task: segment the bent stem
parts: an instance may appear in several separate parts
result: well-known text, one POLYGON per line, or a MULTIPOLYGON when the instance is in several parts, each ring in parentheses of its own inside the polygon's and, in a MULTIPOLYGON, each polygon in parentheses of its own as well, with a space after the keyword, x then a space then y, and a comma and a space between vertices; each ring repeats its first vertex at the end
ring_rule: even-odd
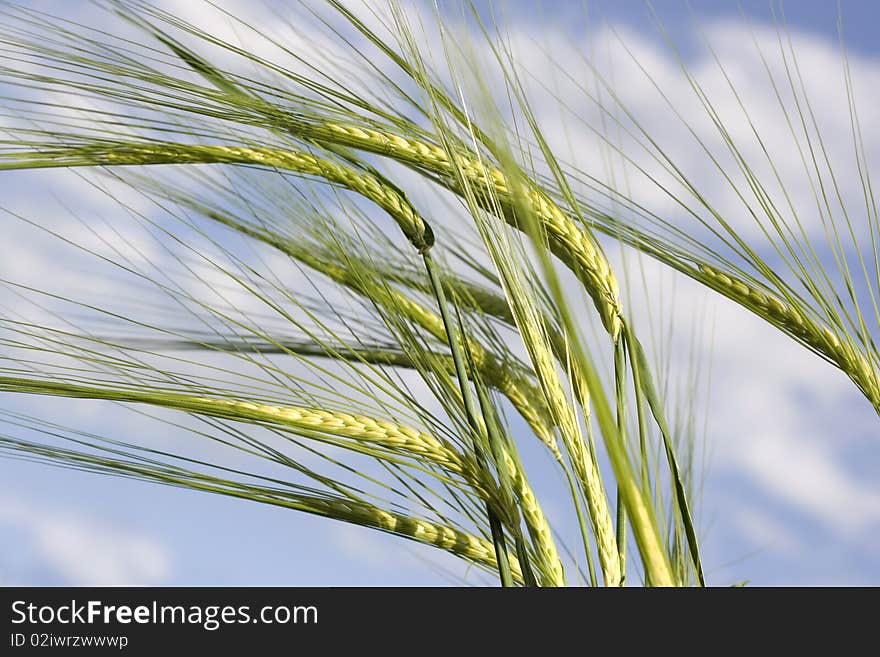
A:
MULTIPOLYGON (((474 381, 479 403, 485 422, 493 457, 496 463, 504 464, 512 458, 500 432, 494 409, 488 396, 486 386, 476 377, 474 381)), ((526 544, 522 534, 518 527, 512 527, 517 557, 520 563, 525 587, 536 587, 538 583, 531 568, 526 544)), ((516 509, 510 473, 507 468, 501 466, 498 470, 499 483, 505 506, 510 509, 516 509)), ((511 519, 511 525, 519 521, 518 514, 515 519, 511 519)))
MULTIPOLYGON (((626 357, 623 339, 617 339, 614 345, 614 369, 617 424, 621 444, 626 445, 626 415, 625 403, 626 385, 625 362, 626 357)), ((626 581, 626 568, 627 516, 626 509, 618 486, 616 515, 617 527, 617 544, 620 563, 620 586, 624 586, 626 581)))
POLYGON ((676 457, 672 439, 661 403, 653 383, 642 346, 626 326, 623 334, 629 338, 634 378, 639 381, 643 393, 663 438, 664 449, 675 494, 675 506, 684 528, 689 550, 698 581, 701 586, 706 585, 694 526, 686 489, 676 457))
MULTIPOLYGON (((436 266, 430 254, 426 251, 422 255, 426 270, 439 306, 456 372, 468 421, 475 436, 480 435, 480 426, 477 419, 477 410, 470 389, 468 376, 455 327, 450 318, 446 297, 436 266)), ((501 524, 490 503, 487 501, 487 511, 502 587, 512 587, 514 584, 501 524)), ((484 453, 475 438, 475 450, 477 454, 484 453)))

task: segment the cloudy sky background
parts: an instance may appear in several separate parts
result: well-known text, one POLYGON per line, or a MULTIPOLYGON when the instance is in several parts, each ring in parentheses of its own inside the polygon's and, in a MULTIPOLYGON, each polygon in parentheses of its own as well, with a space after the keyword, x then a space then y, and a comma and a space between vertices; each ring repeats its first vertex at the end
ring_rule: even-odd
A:
MULTIPOLYGON (((756 584, 876 584, 880 579, 880 449, 874 412, 844 376, 740 308, 646 262, 646 278, 673 296, 683 344, 693 339, 689 329, 694 317, 706 315, 699 352, 712 367, 711 399, 698 410, 708 417, 708 461, 700 504, 705 568, 711 583, 727 584, 747 579, 756 584)), ((462 569, 441 554, 365 530, 247 502, 0 459, 0 584, 43 585, 86 584, 237 585, 443 584, 462 569)), ((601 58, 612 59, 620 96, 643 117, 650 132, 666 140, 675 157, 734 218, 741 214, 692 144, 676 141, 677 128, 614 44, 618 34, 675 99, 688 95, 673 55, 660 43, 641 2, 591 3, 591 37, 601 58)), ((834 2, 797 2, 785 7, 790 34, 808 77, 808 90, 825 137, 840 148, 836 169, 849 199, 858 194, 853 163, 846 159, 850 124, 845 111, 834 2)), ((701 29, 726 65, 756 122, 770 135, 779 166, 796 200, 807 195, 797 161, 787 153, 783 130, 774 128, 776 102, 736 2, 692 2, 701 29)), ((2 205, 45 225, 90 239, 72 215, 110 217, 118 210, 110 200, 70 173, 25 172, 0 175, 2 205)), ((15 249, 0 262, 0 278, 47 286, 60 284, 112 296, 115 282, 96 278, 53 240, 16 221, 4 233, 15 249)), ((868 28, 877 17, 871 3, 842 2, 843 17, 869 161, 880 154, 880 118, 874 100, 880 77, 880 58, 868 28)), ((560 61, 577 61, 564 43, 584 40, 581 2, 539 11, 531 4, 510 4, 507 30, 540 78, 540 47, 528 52, 530 37, 553 45, 560 61)), ((725 104, 719 110, 736 124, 736 109, 699 41, 684 3, 670 0, 654 5, 688 57, 688 67, 725 104)), ((95 429, 150 432, 150 427, 133 426, 131 415, 83 403, 8 399, 1 406, 69 418, 95 429)), ((562 130, 554 100, 538 98, 535 106, 553 138, 570 148, 580 166, 593 171, 602 163, 586 134, 562 130)), ((771 51, 776 36, 764 2, 742 3, 760 44, 771 51)), ((196 22, 209 19, 212 33, 235 38, 235 33, 214 15, 207 19, 193 3, 162 3, 196 22)), ((94 16, 85 2, 39 3, 68 15, 94 16)), ((271 21, 270 14, 244 3, 224 2, 233 12, 253 12, 254 20, 271 21)), ((649 190, 637 190, 660 211, 669 203, 649 190)), ((2 308, 19 308, 15 299, 0 290, 2 308)), ((633 304, 640 308, 641 292, 632 290, 633 304)), ((656 295, 646 303, 656 310, 656 295)))

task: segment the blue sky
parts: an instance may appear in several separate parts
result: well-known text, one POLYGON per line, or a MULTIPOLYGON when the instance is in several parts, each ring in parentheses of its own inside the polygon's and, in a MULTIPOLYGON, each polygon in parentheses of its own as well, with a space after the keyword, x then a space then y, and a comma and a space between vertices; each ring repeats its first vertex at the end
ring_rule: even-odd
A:
MULTIPOLYGON (((698 287, 680 280, 675 294, 685 313, 706 310, 715 339, 704 351, 713 354, 713 395, 703 410, 709 417, 707 450, 710 455, 701 498, 704 562, 711 583, 727 584, 748 579, 757 584, 876 584, 880 579, 880 451, 874 413, 842 375, 730 303, 709 299, 698 287)), ((222 497, 76 473, 23 462, 0 460, 0 584, 43 585, 85 584, 242 585, 445 584, 451 580, 443 569, 462 575, 459 563, 436 552, 378 534, 287 511, 222 497)), ((64 225, 70 208, 112 216, 113 206, 68 174, 23 172, 0 175, 0 194, 6 206, 42 223, 64 225)), ((812 66, 810 82, 820 90, 834 88, 837 9, 833 2, 792 2, 785 7, 790 29, 812 66)), ((63 259, 33 232, 17 225, 11 232, 20 250, 0 267, 2 279, 60 281, 59 267, 82 285, 87 265, 63 259)), ((737 6, 741 6, 759 29, 769 24, 765 2, 694 2, 690 6, 721 51, 735 59, 742 35, 737 6)), ((878 22, 875 2, 842 1, 844 30, 862 80, 880 80, 880 61, 871 29, 878 22)), ((640 1, 590 3, 592 10, 628 33, 648 61, 669 69, 670 59, 659 44, 640 1)), ((528 31, 577 30, 566 17, 579 15, 583 3, 511 4, 511 30, 528 31)), ((665 25, 682 41, 698 69, 701 55, 690 39, 691 15, 683 2, 664 0, 654 4, 665 25)), ((91 429, 118 432, 145 430, 127 426, 125 416, 99 407, 79 417, 91 429)), ((74 411, 72 403, 6 399, 1 406, 60 416, 74 411)), ((83 10, 77 2, 41 3, 68 12, 83 10)), ((875 125, 876 103, 864 102, 866 125, 875 125)), ((817 108, 834 120, 834 95, 817 108)), ((880 134, 866 137, 872 153, 880 153, 880 134)), ((744 53, 741 73, 748 77, 753 63, 744 53)), ((181 3, 189 19, 199 16, 192 3, 181 3)), ((0 308, 14 303, 0 291, 0 308)), ((656 115, 658 131, 666 117, 656 115)), ((760 88, 751 97, 760 104, 760 88)), ((863 101, 874 90, 862 89, 863 101)))

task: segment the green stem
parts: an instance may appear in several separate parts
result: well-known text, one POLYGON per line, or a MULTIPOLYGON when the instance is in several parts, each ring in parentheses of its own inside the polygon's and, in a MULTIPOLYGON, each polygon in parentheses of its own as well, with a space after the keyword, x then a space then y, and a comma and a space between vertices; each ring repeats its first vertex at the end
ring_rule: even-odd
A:
MULTIPOLYGON (((469 384, 469 380, 456 329, 450 317, 444 290, 437 268, 430 253, 424 252, 423 259, 433 292, 437 300, 454 364, 468 421, 476 437, 482 433, 477 418, 477 411, 469 384)), ((509 558, 504 540, 502 526, 487 500, 487 510, 502 586, 511 588, 514 584, 510 568, 509 558)), ((475 447, 478 455, 485 452, 475 440, 475 447)))
POLYGON ((639 435, 639 450, 641 462, 640 475, 641 473, 642 486, 646 494, 650 494, 650 484, 649 461, 647 447, 647 420, 644 410, 644 404, 641 377, 641 372, 637 364, 634 361, 631 366, 633 377, 633 387, 637 416, 639 435))
MULTIPOLYGON (((514 499, 513 488, 508 471, 504 466, 505 456, 509 453, 521 469, 521 465, 512 447, 503 438, 485 387, 479 378, 475 378, 474 382, 480 406, 487 430, 490 447, 496 466, 500 488, 504 501, 505 506, 509 509, 517 509, 514 499)), ((509 527, 513 537, 525 584, 528 588, 539 585, 532 570, 526 544, 519 523, 520 518, 518 514, 510 519, 509 527)), ((464 348, 467 352, 467 343, 464 348)))
POLYGON ((563 463, 562 465, 570 490, 575 507, 578 522, 585 551, 585 554, 591 586, 598 587, 596 571, 594 564, 590 538, 580 498, 580 493, 570 469, 563 463))
POLYGON ((706 585, 700 557, 697 539, 684 482, 676 457, 672 437, 667 424, 664 411, 651 378, 643 348, 634 335, 630 334, 630 342, 633 365, 639 370, 643 393, 663 438, 665 451, 675 494, 675 506, 685 531, 691 558, 698 582, 702 586, 706 585))
MULTIPOLYGON (((623 339, 619 339, 615 342, 614 350, 615 389, 617 422, 619 435, 622 446, 626 446, 625 387, 625 347, 623 339)), ((620 562, 621 575, 620 586, 624 586, 626 577, 627 515, 621 492, 618 487, 617 496, 617 512, 616 516, 617 528, 616 537, 620 562)))

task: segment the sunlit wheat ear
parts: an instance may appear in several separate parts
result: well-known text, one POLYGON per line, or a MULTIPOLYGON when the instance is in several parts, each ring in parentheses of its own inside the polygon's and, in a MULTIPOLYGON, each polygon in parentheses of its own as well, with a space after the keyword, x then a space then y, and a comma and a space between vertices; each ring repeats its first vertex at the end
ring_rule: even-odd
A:
MULTIPOLYGON (((327 503, 325 516, 340 518, 409 537, 426 544, 436 546, 488 566, 494 571, 499 569, 493 545, 489 541, 456 531, 447 527, 370 507, 347 503, 327 503)), ((522 582, 523 576, 515 556, 510 556, 510 567, 515 581, 522 582)))
POLYGON ((823 326, 791 305, 772 294, 758 289, 706 265, 701 265, 700 270, 708 279, 707 284, 750 309, 756 314, 806 344, 835 364, 856 384, 876 410, 880 414, 880 380, 875 369, 861 351, 846 339, 842 340, 835 331, 823 326))
POLYGON ((11 162, 0 164, 0 168, 8 169, 21 168, 169 164, 218 163, 252 164, 294 171, 301 174, 317 176, 345 187, 366 197, 388 212, 396 221, 406 236, 419 251, 426 251, 433 243, 433 237, 420 217, 396 188, 370 174, 358 172, 347 166, 300 151, 253 147, 216 145, 202 145, 143 142, 139 143, 109 142, 102 140, 96 143, 56 150, 41 150, 28 155, 21 153, 4 154, 11 162))
POLYGON ((545 585, 552 586, 565 586, 565 579, 563 567, 556 545, 553 533, 538 499, 527 480, 524 473, 522 465, 516 462, 506 449, 503 455, 503 466, 507 471, 536 550, 547 574, 545 585))
MULTIPOLYGON (((503 202, 503 218, 512 225, 519 226, 514 208, 515 200, 506 175, 499 169, 485 165, 473 156, 456 154, 452 157, 440 146, 388 132, 335 123, 323 124, 295 124, 292 129, 303 137, 320 139, 385 155, 442 176, 445 183, 452 187, 458 187, 455 178, 456 169, 463 173, 480 198, 486 198, 487 205, 492 206, 491 198, 503 202)), ((575 224, 561 209, 542 192, 531 188, 526 194, 535 214, 544 222, 553 252, 575 272, 592 298, 606 329, 615 341, 619 333, 622 310, 619 298, 619 286, 604 256, 586 232, 575 224)))
POLYGON ((7 377, 0 377, 0 390, 24 393, 87 399, 99 399, 146 404, 222 418, 284 427, 370 442, 382 447, 405 454, 422 456, 456 473, 467 473, 473 469, 451 445, 446 445, 427 433, 387 421, 336 411, 264 404, 241 400, 205 397, 175 393, 133 389, 88 386, 65 382, 7 377))
POLYGON ((535 583, 544 586, 566 586, 563 564, 559 556, 554 536, 543 510, 526 476, 524 467, 518 456, 516 444, 509 435, 504 434, 494 409, 480 381, 475 379, 475 390, 482 416, 478 418, 479 430, 484 433, 499 482, 499 493, 505 500, 508 508, 518 510, 511 519, 516 537, 516 543, 521 563, 528 563, 521 553, 525 546, 515 527, 519 522, 519 513, 523 517, 534 548, 537 573, 535 583))

